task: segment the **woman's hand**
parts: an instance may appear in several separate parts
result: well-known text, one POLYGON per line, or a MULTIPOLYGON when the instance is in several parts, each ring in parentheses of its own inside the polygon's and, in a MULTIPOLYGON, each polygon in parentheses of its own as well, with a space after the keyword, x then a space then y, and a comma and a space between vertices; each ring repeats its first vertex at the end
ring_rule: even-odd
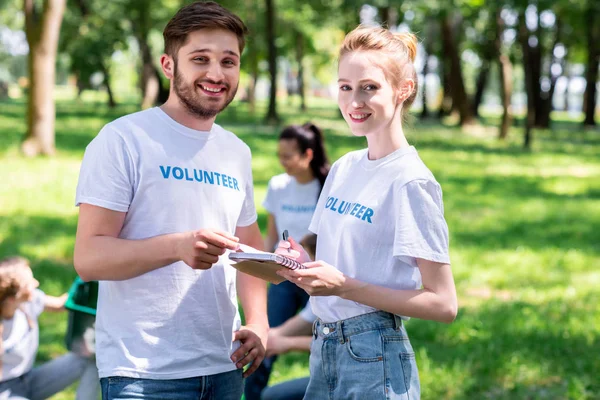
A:
POLYGON ((332 295, 341 296, 345 291, 354 287, 358 281, 347 277, 336 268, 323 261, 317 261, 304 263, 305 269, 290 270, 284 268, 276 272, 280 275, 303 289, 311 296, 328 296, 332 295))
POLYGON ((288 241, 283 240, 279 242, 278 247, 275 251, 276 254, 280 254, 293 259, 301 263, 307 263, 311 261, 310 257, 304 248, 300 245, 292 238, 290 237, 288 241))

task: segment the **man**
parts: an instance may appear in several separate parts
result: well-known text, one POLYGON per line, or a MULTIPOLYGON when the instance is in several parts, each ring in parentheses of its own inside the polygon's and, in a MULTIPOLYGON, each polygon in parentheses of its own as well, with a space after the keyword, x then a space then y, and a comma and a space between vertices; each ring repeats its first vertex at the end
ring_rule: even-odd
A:
POLYGON ((242 367, 251 364, 243 376, 252 374, 264 357, 268 326, 266 315, 266 285, 258 279, 237 272, 227 263, 226 251, 237 250, 239 242, 260 248, 262 244, 254 207, 250 149, 240 139, 214 123, 216 117, 234 98, 239 82, 240 58, 247 29, 240 18, 213 2, 196 2, 180 9, 164 29, 165 53, 161 58, 162 70, 171 82, 169 99, 162 106, 122 117, 106 125, 87 148, 81 168, 76 201, 80 207, 75 250, 75 267, 83 280, 100 280, 96 331, 97 360, 104 399, 239 399, 242 392, 242 367), (247 324, 241 327, 236 295, 236 278, 238 292, 247 324))

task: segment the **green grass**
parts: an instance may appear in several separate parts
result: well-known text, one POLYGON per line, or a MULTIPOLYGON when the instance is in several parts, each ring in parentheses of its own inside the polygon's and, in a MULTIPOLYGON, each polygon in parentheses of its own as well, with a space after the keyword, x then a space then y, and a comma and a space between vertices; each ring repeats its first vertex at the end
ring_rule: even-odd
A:
MULTIPOLYGON (((522 128, 514 128, 507 143, 497 142, 494 128, 487 126, 469 133, 430 122, 415 121, 407 130, 409 138, 443 186, 447 221, 451 232, 451 254, 461 309, 455 323, 448 325, 413 319, 406 325, 417 353, 424 399, 600 399, 600 341, 600 294, 597 289, 600 284, 600 162, 600 131, 584 131, 574 122, 558 121, 552 131, 536 131, 532 152, 521 150, 522 128)), ((72 259, 77 210, 73 204, 79 165, 85 147, 105 122, 137 109, 128 104, 111 111, 100 103, 59 102, 57 106, 57 157, 28 160, 18 154, 18 144, 25 129, 23 101, 0 102, 0 165, 4 174, 0 190, 0 256, 19 254, 30 258, 42 289, 55 296, 67 290, 74 276, 72 259)), ((269 177, 282 171, 275 156, 278 127, 263 125, 264 106, 252 117, 244 104, 234 103, 217 121, 237 134, 253 148, 253 163, 260 228, 265 229, 266 214, 260 206, 269 177)), ((336 159, 347 151, 364 146, 364 140, 348 136, 346 126, 335 107, 320 100, 306 115, 295 111, 295 107, 282 107, 283 123, 300 123, 310 119, 325 128, 331 159, 336 159)), ((39 362, 64 353, 65 314, 43 316, 39 362)), ((296 353, 279 358, 272 379, 272 383, 307 374, 307 355, 296 353)), ((72 391, 56 396, 54 400, 73 398, 72 391)))

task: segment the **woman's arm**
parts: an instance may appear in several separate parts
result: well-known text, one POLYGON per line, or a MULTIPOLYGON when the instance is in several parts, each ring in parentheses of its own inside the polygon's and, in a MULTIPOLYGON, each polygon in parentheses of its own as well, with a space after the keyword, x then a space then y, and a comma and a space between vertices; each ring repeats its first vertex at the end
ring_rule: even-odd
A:
POLYGON ((346 276, 334 267, 322 261, 306 263, 307 269, 301 270, 285 270, 277 273, 296 284, 312 296, 325 296, 334 295, 395 314, 400 315, 448 323, 452 322, 456 317, 458 309, 456 291, 451 269, 449 264, 444 264, 417 258, 417 263, 422 276, 423 288, 415 290, 404 290, 392 289, 360 281, 346 276))

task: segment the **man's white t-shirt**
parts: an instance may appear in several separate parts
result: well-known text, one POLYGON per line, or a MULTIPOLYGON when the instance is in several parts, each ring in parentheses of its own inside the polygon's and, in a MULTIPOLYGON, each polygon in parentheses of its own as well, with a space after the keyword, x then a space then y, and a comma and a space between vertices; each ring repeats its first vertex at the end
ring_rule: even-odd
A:
POLYGON ((283 231, 287 229, 290 237, 294 238, 296 241, 300 241, 305 235, 310 233, 308 228, 310 224, 318 199, 321 187, 319 181, 315 179, 305 184, 301 184, 293 177, 284 173, 271 178, 269 182, 266 196, 262 206, 274 217, 279 238, 281 238, 283 231))
MULTIPOLYGON (((233 134, 215 123, 209 132, 196 131, 177 123, 158 107, 123 117, 107 124, 87 147, 81 167, 75 204, 85 203, 127 213, 119 238, 132 240, 206 228, 216 228, 233 234, 237 226, 248 226, 256 221, 249 147, 233 134)), ((175 379, 214 374, 237 369, 229 357, 240 343, 232 343, 232 332, 238 330, 241 325, 236 296, 236 271, 230 264, 226 254, 208 270, 194 270, 181 261, 128 280, 100 282, 96 324, 97 363, 100 377, 121 376, 155 379, 175 379)))
POLYGON ((39 345, 39 337, 38 316, 43 312, 45 295, 41 290, 35 289, 32 300, 22 304, 20 308, 16 310, 13 318, 2 320, 3 329, 2 338, 3 342, 2 367, 2 373, 0 381, 4 381, 16 378, 30 371, 33 367, 39 345))
MULTIPOLYGON (((316 258, 332 265, 348 276, 372 284, 395 289, 417 289, 421 287, 421 276, 415 259, 420 258, 442 263, 449 263, 448 230, 443 214, 442 190, 435 178, 419 157, 413 146, 400 149, 379 160, 369 160, 366 149, 349 153, 341 158, 333 165, 323 188, 310 228, 318 236, 316 258)), ((376 311, 371 307, 335 296, 317 296, 310 299, 314 313, 325 322, 332 322, 376 311)))

